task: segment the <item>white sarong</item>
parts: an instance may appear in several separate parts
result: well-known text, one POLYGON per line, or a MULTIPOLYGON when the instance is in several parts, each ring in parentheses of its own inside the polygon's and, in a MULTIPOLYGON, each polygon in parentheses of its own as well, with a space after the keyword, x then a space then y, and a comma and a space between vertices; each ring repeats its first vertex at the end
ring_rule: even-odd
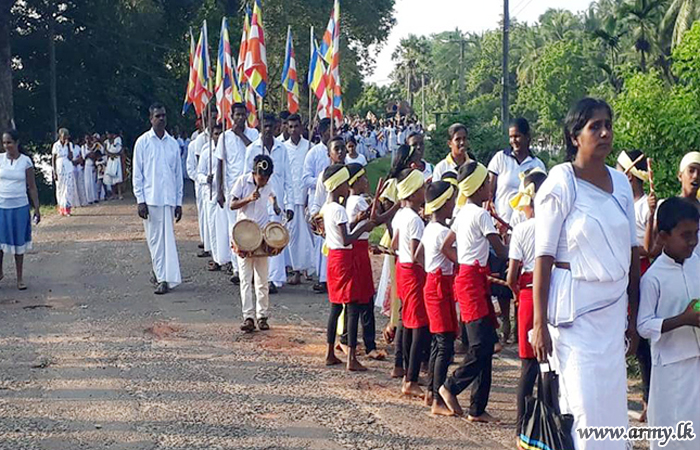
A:
POLYGON ((324 239, 319 236, 315 236, 315 244, 314 246, 316 270, 319 279, 319 283, 325 283, 327 280, 327 257, 323 253, 322 249, 323 247, 324 239))
POLYGON ((309 226, 305 218, 304 209, 304 205, 295 205, 294 210, 294 219, 286 224, 290 235, 289 244, 285 250, 286 255, 285 260, 290 267, 296 271, 304 271, 302 270, 312 271, 315 269, 314 254, 314 238, 309 226))
POLYGON ((225 210, 218 205, 216 201, 210 201, 206 200, 207 212, 207 219, 209 230, 209 238, 212 258, 216 264, 223 265, 231 262, 231 252, 228 235, 228 221, 225 210))
POLYGON ((171 206, 154 206, 148 205, 148 219, 143 221, 148 245, 152 260, 153 271, 158 282, 167 282, 169 287, 173 288, 181 283, 181 275, 174 231, 174 212, 175 208, 171 206))
MULTIPOLYGON (((287 280, 286 276, 285 253, 283 252, 276 256, 269 257, 268 268, 269 268, 268 279, 269 282, 273 282, 278 287, 283 286, 287 280)), ((269 216, 270 222, 275 222, 282 223, 281 216, 277 216, 272 214, 269 216)))
POLYGON ((67 158, 59 157, 56 161, 57 172, 56 189, 56 196, 58 206, 63 208, 75 206, 75 182, 73 168, 72 170, 73 165, 67 158))
POLYGON ((87 200, 85 188, 84 169, 80 166, 75 166, 74 173, 76 189, 77 197, 77 202, 79 206, 84 206, 88 203, 87 200))
POLYGON ((84 173, 84 179, 85 199, 88 204, 92 204, 97 200, 96 175, 94 163, 88 162, 91 160, 87 160, 85 164, 84 173))

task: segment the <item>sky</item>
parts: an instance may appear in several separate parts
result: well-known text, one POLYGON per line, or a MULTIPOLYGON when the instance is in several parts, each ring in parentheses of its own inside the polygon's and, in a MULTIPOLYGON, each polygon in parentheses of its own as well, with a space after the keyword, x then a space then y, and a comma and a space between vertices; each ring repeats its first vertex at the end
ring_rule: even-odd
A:
MULTIPOLYGON (((457 28, 469 32, 480 32, 498 27, 503 8, 503 0, 395 0, 396 24, 383 48, 376 58, 376 66, 373 74, 364 81, 384 85, 390 82, 389 77, 394 65, 391 59, 391 54, 401 40, 410 34, 427 35, 457 28)), ((575 12, 587 9, 592 0, 510 0, 510 16, 521 22, 533 23, 549 8, 566 8, 575 12)))

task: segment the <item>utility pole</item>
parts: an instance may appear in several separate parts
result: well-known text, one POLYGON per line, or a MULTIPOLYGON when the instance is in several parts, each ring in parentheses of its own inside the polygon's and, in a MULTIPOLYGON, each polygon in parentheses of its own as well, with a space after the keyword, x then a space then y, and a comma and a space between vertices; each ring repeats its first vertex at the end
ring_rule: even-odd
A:
POLYGON ((502 78, 502 106, 501 117, 504 134, 508 132, 509 114, 509 93, 508 78, 509 36, 509 0, 504 0, 503 25, 503 55, 502 78))
POLYGON ((425 73, 421 73, 421 96, 422 118, 422 123, 423 127, 426 127, 426 118, 425 97, 425 73))
POLYGON ((406 73, 406 100, 410 107, 412 107, 411 95, 410 84, 410 71, 408 67, 407 66, 406 73))
POLYGON ((465 97, 464 99, 466 89, 465 84, 465 49, 466 41, 460 34, 459 38, 460 48, 460 93, 459 91, 460 110, 465 103, 465 97))
POLYGON ((50 85, 51 107, 52 113, 54 138, 58 138, 58 122, 57 99, 57 82, 56 78, 57 74, 56 65, 55 42, 55 23, 56 17, 52 10, 48 18, 49 43, 50 85))

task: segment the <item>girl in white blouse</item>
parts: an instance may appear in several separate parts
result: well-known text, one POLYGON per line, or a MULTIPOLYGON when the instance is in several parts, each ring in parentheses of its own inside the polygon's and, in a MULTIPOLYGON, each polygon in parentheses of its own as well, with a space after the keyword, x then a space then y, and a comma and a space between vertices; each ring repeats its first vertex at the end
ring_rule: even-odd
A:
POLYGON ((14 129, 3 133, 2 140, 5 153, 0 154, 0 281, 5 277, 2 268, 3 257, 6 252, 14 255, 17 278, 17 286, 20 291, 28 288, 23 280, 23 259, 25 251, 32 248, 31 231, 30 201, 35 210, 34 221, 37 225, 40 220, 38 193, 35 181, 33 164, 30 158, 20 152, 18 134, 14 129))

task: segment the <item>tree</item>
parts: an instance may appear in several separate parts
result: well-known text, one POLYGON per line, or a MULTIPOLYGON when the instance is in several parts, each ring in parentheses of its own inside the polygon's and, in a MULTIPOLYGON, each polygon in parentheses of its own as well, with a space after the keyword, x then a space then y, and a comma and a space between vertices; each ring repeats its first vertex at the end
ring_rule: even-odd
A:
POLYGON ((10 0, 0 0, 0 130, 10 129, 12 125, 14 116, 13 107, 12 76, 12 57, 10 41, 10 36, 11 16, 10 12, 14 1, 10 0))
POLYGON ((671 4, 666 12, 661 23, 662 35, 666 43, 669 43, 672 48, 680 44, 686 31, 690 29, 693 23, 700 18, 700 0, 672 0, 671 4))
POLYGON ((625 15, 632 32, 634 40, 634 48, 640 55, 640 67, 643 73, 647 71, 646 56, 657 46, 654 37, 660 9, 664 2, 663 0, 633 0, 624 4, 621 12, 625 15))
POLYGON ((403 82, 406 87, 406 97, 409 101, 409 105, 413 105, 413 93, 420 88, 421 80, 421 74, 427 73, 430 66, 431 42, 425 37, 418 37, 414 35, 409 35, 408 37, 401 40, 399 45, 392 54, 392 60, 397 62, 397 66, 391 76, 398 85, 403 82))

